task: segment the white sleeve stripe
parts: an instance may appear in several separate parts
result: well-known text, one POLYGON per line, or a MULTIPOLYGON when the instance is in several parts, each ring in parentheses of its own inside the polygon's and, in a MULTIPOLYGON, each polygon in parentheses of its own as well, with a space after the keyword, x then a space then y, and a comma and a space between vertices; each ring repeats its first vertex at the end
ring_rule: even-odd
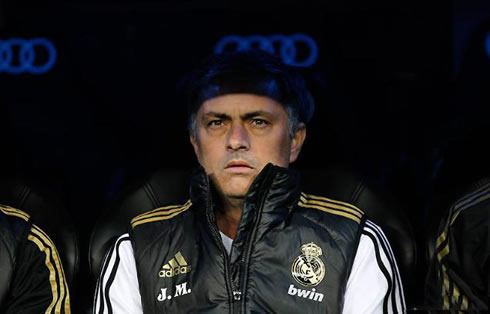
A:
MULTIPOLYGON (((117 272, 120 260, 119 249, 121 243, 125 241, 129 241, 129 237, 125 237, 116 242, 116 250, 115 248, 116 255, 116 259, 105 288, 104 295, 105 299, 110 301, 109 294, 109 290, 113 282, 117 272)), ((112 304, 108 301, 107 302, 108 313, 111 314, 113 313, 112 304)))
MULTIPOLYGON (((391 271, 386 273, 389 283, 389 290, 384 301, 383 306, 383 313, 398 313, 397 298, 396 299, 397 294, 396 293, 399 288, 397 286, 395 265, 387 253, 387 248, 385 244, 382 240, 379 234, 378 234, 372 229, 367 228, 365 232, 366 234, 370 234, 371 241, 378 241, 377 245, 375 245, 375 249, 378 250, 383 249, 377 254, 384 256, 385 261, 383 261, 383 258, 377 259, 378 263, 380 260, 385 271, 387 268, 391 271)), ((403 307, 399 309, 403 312, 403 307)), ((380 267, 382 265, 377 265, 380 267)))
POLYGON ((110 250, 111 251, 108 251, 105 257, 102 270, 97 283, 96 291, 95 295, 96 297, 96 301, 94 304, 94 313, 103 314, 104 312, 104 305, 105 301, 103 295, 102 295, 104 278, 106 271, 113 256, 115 245, 113 245, 110 250))
POLYGON ((363 234, 365 235, 371 240, 375 248, 375 253, 376 261, 381 272, 384 276, 387 282, 388 288, 386 292, 385 296, 383 300, 383 313, 388 313, 388 301, 390 297, 391 294, 392 296, 393 285, 393 281, 392 283, 391 277, 382 260, 382 258, 380 254, 379 245, 378 241, 372 233, 365 230, 364 229, 363 234))
POLYGON ((378 263, 382 262, 378 265, 387 278, 389 288, 386 295, 385 299, 383 303, 383 313, 388 313, 392 312, 397 313, 396 298, 397 283, 394 277, 396 277, 395 267, 390 257, 387 253, 387 249, 385 244, 382 240, 381 235, 374 229, 367 227, 363 233, 369 236, 373 242, 376 241, 375 247, 376 251, 377 251, 381 248, 383 254, 387 260, 387 264, 383 263, 383 258, 377 258, 382 253, 376 252, 376 259, 378 263), (391 270, 391 274, 386 271, 387 266, 391 270), (388 303, 391 303, 391 308, 388 307, 388 303))
MULTIPOLYGON (((402 292, 403 290, 400 275, 399 275, 394 256, 388 241, 381 230, 378 226, 367 220, 363 233, 372 235, 371 239, 375 245, 376 251, 381 247, 384 255, 388 261, 388 265, 383 265, 383 268, 388 266, 391 270, 390 281, 390 287, 393 286, 393 288, 390 292, 391 296, 391 303, 392 307, 390 312, 393 311, 396 313, 399 304, 399 310, 404 313, 406 310, 404 297, 402 292), (378 244, 374 243, 375 240, 378 244)), ((377 260, 379 264, 379 262, 383 263, 381 258, 381 260, 377 260)), ((378 264, 378 265, 382 271, 381 265, 378 264)))
POLYGON ((397 267, 395 267, 396 263, 393 252, 390 245, 389 246, 389 242, 379 227, 368 221, 368 228, 372 228, 372 230, 382 241, 384 245, 383 247, 390 261, 391 265, 394 270, 394 275, 399 284, 400 284, 401 278, 398 271, 397 267))
MULTIPOLYGON (((103 268, 100 275, 99 276, 96 285, 96 287, 94 297, 94 307, 96 307, 98 303, 99 301, 100 303, 99 295, 99 291, 101 283, 103 277, 101 276, 105 271, 106 266, 110 258, 111 255, 112 257, 113 248, 112 246, 110 250, 106 252, 103 262, 103 268)), ((94 313, 96 313, 95 308, 93 310, 94 313)))
POLYGON ((101 274, 100 274, 96 289, 94 307, 94 313, 101 314, 106 314, 104 313, 112 314, 112 307, 110 302, 109 293, 110 288, 118 269, 120 257, 119 256, 119 247, 123 241, 129 241, 129 236, 127 235, 119 238, 113 246, 106 256, 101 274), (107 277, 108 273, 110 275, 107 277))
POLYGON ((406 308, 404 296, 402 291, 403 291, 402 283, 401 279, 393 252, 388 240, 385 235, 382 231, 380 227, 368 220, 367 219, 366 224, 368 228, 372 228, 375 233, 382 239, 387 249, 388 255, 391 263, 391 267, 393 271, 393 274, 397 283, 400 288, 398 290, 398 296, 400 300, 402 306, 403 312, 406 312, 406 308))
POLYGON ((94 313, 104 314, 104 305, 105 301, 103 296, 102 294, 103 288, 103 283, 105 274, 113 255, 115 246, 113 245, 110 250, 111 251, 108 251, 105 257, 102 270, 97 283, 96 291, 95 296, 96 294, 96 303, 94 303, 95 309, 94 308, 94 313))
MULTIPOLYGON (((380 228, 376 225, 375 225, 368 221, 368 223, 366 227, 370 230, 376 235, 378 239, 383 245, 384 252, 387 256, 389 258, 391 265, 395 264, 395 260, 393 252, 390 245, 389 246, 389 242, 385 236, 384 233, 382 233, 380 228)), ((394 276, 400 277, 398 272, 396 267, 395 269, 394 276)))
MULTIPOLYGON (((387 249, 387 252, 392 263, 396 263, 395 262, 394 254, 388 240, 385 235, 381 230, 380 227, 374 224, 370 221, 368 221, 370 220, 366 221, 367 225, 368 228, 372 228, 379 238, 382 239, 387 249)), ((395 267, 397 277, 399 277, 398 269, 396 268, 395 267)))

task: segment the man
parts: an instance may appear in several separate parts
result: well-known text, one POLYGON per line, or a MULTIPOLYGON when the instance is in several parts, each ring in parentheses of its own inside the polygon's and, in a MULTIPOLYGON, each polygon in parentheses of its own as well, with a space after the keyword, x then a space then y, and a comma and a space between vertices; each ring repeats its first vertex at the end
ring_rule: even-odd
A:
POLYGON ((221 313, 383 313, 405 312, 401 283, 391 249, 379 227, 367 220, 361 210, 349 204, 300 192, 298 173, 286 168, 298 158, 306 136, 306 125, 313 113, 313 102, 300 77, 273 57, 262 53, 242 53, 212 57, 193 77, 188 93, 190 140, 201 166, 191 178, 190 200, 184 204, 162 207, 132 219, 130 233, 119 238, 106 258, 96 291, 95 313, 179 313, 198 312, 221 313))
POLYGON ((48 236, 37 226, 31 223, 29 215, 22 211, 8 206, 0 205, 0 313, 70 313, 70 296, 61 261, 55 246, 48 236))
POLYGON ((490 202, 490 178, 486 177, 477 181, 452 205, 442 221, 436 242, 436 248, 427 277, 425 295, 427 305, 436 309, 460 311, 488 311, 489 283, 489 250, 488 241, 490 202))

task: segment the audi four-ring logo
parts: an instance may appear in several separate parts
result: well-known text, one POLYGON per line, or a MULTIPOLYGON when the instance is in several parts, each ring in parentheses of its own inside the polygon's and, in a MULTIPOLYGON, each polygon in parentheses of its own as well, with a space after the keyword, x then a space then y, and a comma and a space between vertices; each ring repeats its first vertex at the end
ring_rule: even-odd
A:
POLYGON ((28 73, 35 74, 43 74, 50 70, 54 65, 56 61, 56 49, 52 42, 46 39, 42 38, 23 39, 19 38, 12 38, 4 40, 0 39, 0 73, 4 72, 12 74, 28 73))
POLYGON ((315 63, 318 57, 318 47, 316 41, 306 34, 294 34, 289 36, 281 35, 272 35, 268 36, 256 35, 252 35, 244 37, 235 35, 230 35, 222 38, 215 46, 215 53, 249 50, 252 49, 260 49, 281 57, 284 63, 294 66, 303 67, 310 67, 315 63))

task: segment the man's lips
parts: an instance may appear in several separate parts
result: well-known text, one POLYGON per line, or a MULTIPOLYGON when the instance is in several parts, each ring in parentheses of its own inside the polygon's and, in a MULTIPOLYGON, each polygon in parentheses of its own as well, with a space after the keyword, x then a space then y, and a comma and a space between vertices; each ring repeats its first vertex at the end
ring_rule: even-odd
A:
POLYGON ((231 161, 226 165, 225 170, 236 173, 242 172, 246 172, 251 170, 254 169, 253 167, 246 162, 242 161, 231 161))

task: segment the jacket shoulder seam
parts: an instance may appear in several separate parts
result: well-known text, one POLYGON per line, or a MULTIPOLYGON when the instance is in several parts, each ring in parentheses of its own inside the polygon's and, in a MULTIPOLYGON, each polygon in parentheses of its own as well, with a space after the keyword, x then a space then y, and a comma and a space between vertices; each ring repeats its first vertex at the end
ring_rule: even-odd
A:
POLYGON ((27 222, 28 221, 30 217, 29 214, 26 213, 18 209, 5 205, 0 205, 0 211, 4 213, 5 215, 17 217, 22 219, 27 222))
POLYGON ((363 211, 357 207, 351 204, 319 196, 311 195, 302 192, 300 198, 297 204, 301 207, 314 209, 331 214, 343 217, 354 221, 359 224, 364 215, 363 211))
POLYGON ((159 221, 167 220, 171 219, 188 210, 192 206, 192 202, 189 200, 184 204, 167 206, 154 209, 144 213, 137 216, 131 220, 131 228, 133 229, 138 226, 144 224, 159 221))

